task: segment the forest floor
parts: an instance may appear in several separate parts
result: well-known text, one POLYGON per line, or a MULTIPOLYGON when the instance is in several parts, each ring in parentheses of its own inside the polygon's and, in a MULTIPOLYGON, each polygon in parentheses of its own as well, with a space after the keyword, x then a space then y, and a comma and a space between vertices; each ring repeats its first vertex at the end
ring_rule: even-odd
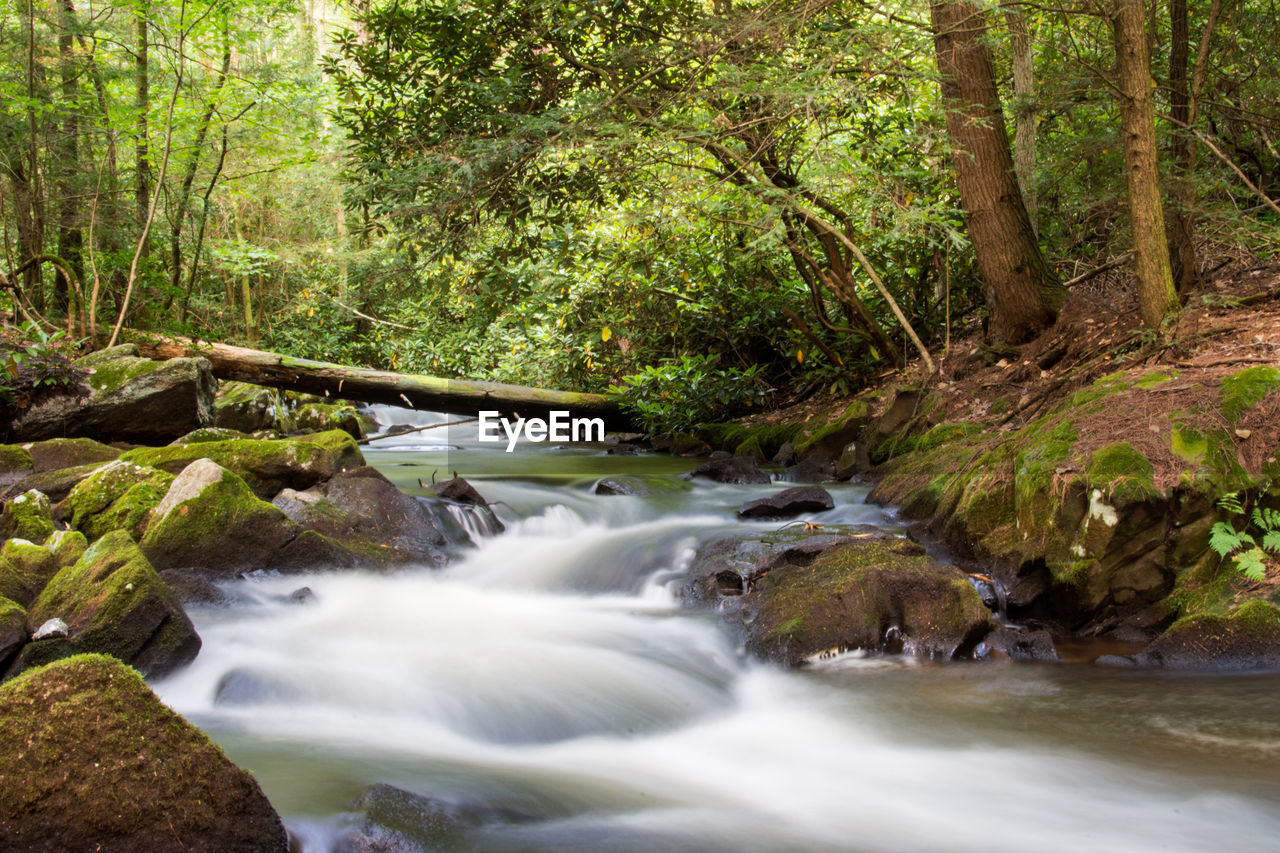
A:
MULTIPOLYGON (((994 433, 1015 431, 1105 375, 1159 373, 1173 380, 1162 385, 1159 394, 1135 393, 1117 396, 1115 405, 1080 422, 1077 449, 1085 453, 1116 441, 1128 441, 1154 464, 1156 487, 1169 487, 1183 467, 1171 452, 1165 425, 1173 412, 1215 411, 1220 382, 1224 377, 1255 364, 1280 365, 1280 264, 1223 269, 1188 298, 1181 315, 1164 340, 1141 326, 1132 278, 1116 273, 1073 288, 1056 324, 1042 336, 1001 358, 984 346, 977 322, 951 341, 950 349, 937 359, 938 371, 929 375, 919 363, 882 375, 879 383, 852 396, 821 395, 744 421, 749 424, 793 422, 843 410, 857 397, 887 398, 889 389, 909 384, 939 393, 941 401, 932 421, 975 423, 994 433)), ((1236 423, 1238 459, 1246 470, 1256 473, 1280 448, 1280 394, 1271 394, 1236 423)))

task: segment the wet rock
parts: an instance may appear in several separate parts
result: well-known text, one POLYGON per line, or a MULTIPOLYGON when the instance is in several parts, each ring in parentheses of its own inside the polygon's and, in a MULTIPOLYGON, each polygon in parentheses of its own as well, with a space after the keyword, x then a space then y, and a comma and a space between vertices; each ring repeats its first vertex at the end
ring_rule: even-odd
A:
POLYGON ((299 698, 298 691, 268 673, 246 667, 239 667, 229 671, 220 678, 215 687, 214 698, 214 705, 246 705, 295 701, 299 698))
POLYGON ((142 537, 151 513, 163 498, 174 478, 171 473, 121 460, 117 460, 102 467, 72 488, 70 492, 54 509, 55 516, 81 531, 89 538, 95 539, 112 530, 124 530, 137 540, 142 537))
POLYGON ((457 503, 475 506, 489 507, 488 501, 464 478, 456 476, 446 481, 432 484, 432 489, 437 497, 457 503))
POLYGON ((121 451, 91 438, 59 438, 33 443, 30 447, 33 469, 35 473, 39 473, 69 468, 92 463, 102 464, 114 460, 120 456, 121 451))
POLYGON ((142 552, 159 569, 180 568, 205 570, 223 577, 231 577, 242 571, 265 568, 287 543, 297 535, 299 529, 277 507, 256 497, 243 479, 209 459, 199 459, 189 464, 172 482, 163 498, 153 511, 141 544, 142 552))
POLYGON ((233 599, 205 572, 191 569, 165 569, 159 571, 159 575, 179 602, 184 605, 192 604, 215 605, 219 606, 232 603, 233 599))
POLYGON ((736 598, 746 593, 758 579, 771 570, 785 565, 808 566, 824 551, 850 541, 852 536, 873 535, 875 528, 869 527, 859 528, 859 532, 817 533, 795 527, 776 532, 728 537, 712 541, 699 549, 690 566, 688 580, 682 589, 682 597, 687 604, 723 608, 727 605, 736 606, 740 601, 725 602, 725 597, 736 598))
POLYGON ((635 445, 629 444, 620 444, 610 447, 606 450, 607 455, 633 456, 638 454, 639 450, 635 445))
POLYGON ((769 475, 757 469, 754 459, 747 457, 729 457, 706 461, 691 472, 691 477, 703 477, 717 482, 733 484, 767 484, 771 482, 769 475))
POLYGON ((785 469, 784 474, 785 479, 792 482, 814 483, 829 482, 833 480, 834 467, 828 461, 815 457, 810 457, 785 469))
POLYGON ((303 586, 290 593, 287 599, 289 603, 296 604, 309 604, 317 601, 317 597, 313 590, 309 587, 303 586))
POLYGON ((209 422, 216 383, 209 362, 203 358, 177 358, 164 361, 155 361, 128 355, 96 360, 88 365, 82 359, 77 365, 93 369, 87 380, 87 392, 79 397, 69 394, 46 398, 25 411, 10 426, 10 434, 23 440, 84 436, 143 443, 161 443, 169 441, 209 422))
POLYGON ((793 442, 785 442, 781 446, 771 461, 772 465, 785 468, 791 465, 795 462, 795 452, 793 442))
POLYGON ((826 511, 834 507, 832 496, 826 490, 816 486, 805 486, 787 489, 772 496, 749 501, 736 513, 742 518, 790 518, 800 514, 826 511))
POLYGON ((322 403, 309 403, 297 407, 292 415, 296 429, 305 432, 318 432, 336 429, 344 431, 357 440, 366 437, 362 419, 354 406, 342 404, 322 403))
POLYGON ((835 463, 834 476, 836 480, 846 480, 856 475, 865 473, 871 469, 872 465, 867 446, 861 442, 850 442, 841 452, 835 463))
POLYGON ((1137 665, 1170 669, 1239 670, 1280 668, 1280 608, 1262 600, 1254 599, 1245 602, 1225 615, 1199 614, 1180 619, 1132 659, 1137 665))
POLYGON ((672 437, 668 452, 673 456, 692 457, 705 456, 712 453, 712 448, 704 440, 688 434, 678 433, 672 437))
POLYGON ((594 494, 605 495, 649 496, 686 491, 691 488, 686 481, 667 477, 651 477, 619 475, 601 478, 597 481, 592 490, 594 494))
POLYGON ((52 519, 50 499, 43 492, 31 490, 7 500, 0 515, 0 539, 19 538, 42 544, 56 529, 52 519))
POLYGON ((365 465, 363 456, 354 440, 345 431, 332 431, 276 440, 245 439, 207 442, 188 445, 137 449, 123 454, 122 460, 176 474, 198 459, 207 458, 241 477, 259 497, 269 501, 284 488, 304 489, 330 478, 342 470, 365 465))
POLYGON ((852 403, 843 411, 825 420, 817 420, 804 425, 793 440, 795 456, 798 460, 803 461, 812 457, 827 461, 834 460, 848 444, 858 438, 869 420, 870 410, 866 402, 858 400, 852 403))
POLYGON ((986 645, 992 652, 1004 655, 1015 661, 1032 662, 1045 662, 1058 661, 1059 657, 1053 642, 1052 635, 1046 630, 1019 630, 1003 626, 991 632, 984 641, 986 645))
POLYGON ((136 672, 108 657, 87 654, 33 671, 0 687, 0 731, 27 748, 0 750, 0 848, 8 850, 71 851, 99 850, 108 853, 172 850, 285 853, 289 847, 284 827, 252 776, 232 764, 209 738, 159 701, 136 672))
POLYGON ((353 805, 354 810, 364 813, 358 823, 344 832, 334 848, 341 853, 408 853, 425 850, 464 849, 464 834, 475 822, 462 808, 437 799, 426 797, 389 785, 380 783, 369 787, 353 805))
POLYGON ((149 677, 163 675, 189 663, 199 651, 201 641, 180 605, 128 534, 116 530, 95 541, 75 565, 59 571, 41 592, 27 612, 32 625, 58 617, 70 626, 69 651, 106 653, 132 665, 149 677))
POLYGON ((742 603, 743 611, 752 615, 746 627, 748 650, 757 655, 794 665, 826 651, 851 649, 882 650, 895 633, 906 653, 933 659, 949 660, 968 656, 995 624, 962 570, 933 561, 917 544, 885 536, 871 536, 822 551, 809 566, 782 565, 758 577, 742 603))

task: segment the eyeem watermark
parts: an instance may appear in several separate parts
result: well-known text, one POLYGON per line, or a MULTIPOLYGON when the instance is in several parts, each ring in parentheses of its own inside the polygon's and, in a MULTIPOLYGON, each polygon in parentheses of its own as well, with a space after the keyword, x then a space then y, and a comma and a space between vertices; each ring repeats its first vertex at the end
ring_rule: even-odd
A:
POLYGON ((573 418, 568 410, 551 410, 548 419, 516 417, 514 422, 500 416, 499 411, 489 410, 478 412, 478 441, 484 443, 507 442, 506 452, 513 452, 516 444, 522 439, 533 442, 551 441, 558 442, 603 441, 605 433, 603 418, 573 418), (500 432, 505 432, 505 438, 500 432))

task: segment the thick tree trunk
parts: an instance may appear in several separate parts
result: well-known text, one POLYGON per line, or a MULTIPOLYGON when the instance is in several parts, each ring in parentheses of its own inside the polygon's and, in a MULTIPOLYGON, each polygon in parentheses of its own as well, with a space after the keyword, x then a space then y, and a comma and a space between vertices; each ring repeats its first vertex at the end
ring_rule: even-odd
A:
POLYGON ((1016 6, 1008 5, 1004 7, 1005 20, 1010 34, 1015 102, 1014 168, 1028 216, 1034 229, 1036 224, 1038 198, 1034 182, 1038 112, 1035 96, 1033 53, 1030 30, 1025 16, 1016 6))
POLYGON ((1117 75, 1128 187, 1131 227, 1133 234, 1140 311, 1144 325, 1158 329, 1164 319, 1178 308, 1177 294, 1174 288, 1163 213, 1159 176, 1153 92, 1143 0, 1115 0, 1112 13, 1117 75))
POLYGON ((1014 172, 1007 134, 996 86, 991 53, 985 43, 986 17, 970 2, 936 2, 930 5, 936 52, 947 115, 946 120, 965 220, 986 288, 990 317, 989 331, 995 339, 1013 344, 1029 341, 1054 322, 1066 293, 1040 251, 1014 172))
POLYGON ((434 411, 474 415, 478 410, 495 409, 506 415, 517 414, 528 417, 547 417, 551 411, 569 411, 571 417, 601 417, 609 429, 633 429, 634 423, 615 401, 602 395, 541 389, 496 383, 457 380, 366 369, 295 358, 267 352, 221 344, 197 344, 179 337, 137 344, 142 354, 152 358, 202 356, 210 361, 215 377, 350 400, 405 406, 434 411))

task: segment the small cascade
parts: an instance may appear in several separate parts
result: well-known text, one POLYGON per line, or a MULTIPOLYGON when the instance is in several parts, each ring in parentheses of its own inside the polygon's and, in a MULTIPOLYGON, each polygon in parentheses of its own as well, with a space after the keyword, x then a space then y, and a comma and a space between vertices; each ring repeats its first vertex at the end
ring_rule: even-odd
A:
POLYGON ((490 508, 453 502, 444 502, 443 506, 451 518, 465 531, 472 542, 478 544, 482 539, 496 535, 504 529, 490 508))
POLYGON ((996 613, 1001 624, 1008 625, 1008 593, 1006 588, 999 580, 987 575, 974 573, 968 576, 969 583, 974 587, 986 607, 996 613))

